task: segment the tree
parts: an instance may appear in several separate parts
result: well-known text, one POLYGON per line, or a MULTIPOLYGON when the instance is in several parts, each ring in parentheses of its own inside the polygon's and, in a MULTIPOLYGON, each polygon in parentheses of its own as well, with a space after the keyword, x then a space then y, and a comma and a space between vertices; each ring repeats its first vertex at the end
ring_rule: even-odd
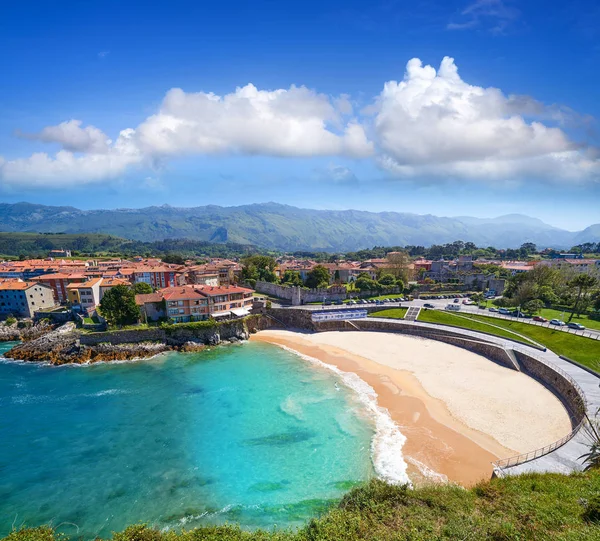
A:
POLYGON ((110 324, 119 326, 136 323, 140 317, 140 310, 135 301, 135 294, 132 288, 125 285, 117 285, 108 290, 101 299, 100 307, 102 314, 110 324))
POLYGON ((321 265, 317 265, 308 273, 305 285, 310 288, 319 288, 328 286, 330 277, 328 269, 321 265))
POLYGON ((303 284, 301 277, 299 272, 290 270, 286 270, 281 280, 282 284, 287 284, 293 286, 302 286, 303 284))
POLYGON ((389 262, 385 272, 392 274, 397 278, 401 278, 405 283, 410 277, 410 270, 411 259, 407 252, 401 251, 396 251, 394 252, 389 252, 386 257, 389 262))
POLYGON ((182 265, 186 264, 184 259, 181 255, 173 253, 169 253, 162 258, 163 262, 170 264, 182 265))
POLYGON ((136 294, 148 294, 153 293, 153 289, 151 285, 144 282, 136 282, 132 287, 135 295, 136 294))
POLYGON ((525 312, 532 314, 534 314, 538 312, 543 308, 544 308, 544 302, 539 299, 534 299, 525 303, 522 307, 525 312))
POLYGON ((382 274, 380 278, 378 280, 379 284, 383 285, 384 286, 393 286, 396 284, 396 280, 393 274, 382 274))
POLYGON ((242 278, 245 280, 259 280, 273 283, 277 281, 277 277, 274 271, 277 265, 276 260, 271 256, 253 255, 247 257, 242 260, 242 278))
POLYGON ((570 322, 575 314, 581 312, 580 304, 582 300, 586 295, 589 290, 597 285, 598 279, 594 276, 586 274, 580 274, 569 282, 569 286, 577 289, 577 295, 574 303, 573 308, 568 320, 570 322))
POLYGON ((397 279, 396 284, 397 287, 399 288, 400 292, 403 292, 406 286, 405 285, 404 281, 401 279, 397 279))

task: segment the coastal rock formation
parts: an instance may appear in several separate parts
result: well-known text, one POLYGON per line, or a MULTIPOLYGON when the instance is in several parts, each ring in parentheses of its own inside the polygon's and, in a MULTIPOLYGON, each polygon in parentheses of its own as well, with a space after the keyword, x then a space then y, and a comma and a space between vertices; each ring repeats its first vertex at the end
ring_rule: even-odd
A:
POLYGON ((43 320, 35 324, 22 324, 14 323, 8 326, 5 322, 0 324, 0 342, 11 341, 23 341, 32 340, 44 335, 53 330, 54 326, 44 320, 43 320))
POLYGON ((208 346, 215 346, 222 343, 232 343, 249 338, 248 326, 245 320, 234 320, 213 325, 199 326, 182 324, 170 326, 106 332, 86 333, 77 330, 74 323, 70 322, 35 339, 19 344, 4 354, 5 357, 17 360, 37 362, 46 362, 56 365, 72 363, 80 364, 107 361, 140 359, 151 357, 163 352, 175 350, 189 352, 199 351, 208 346))

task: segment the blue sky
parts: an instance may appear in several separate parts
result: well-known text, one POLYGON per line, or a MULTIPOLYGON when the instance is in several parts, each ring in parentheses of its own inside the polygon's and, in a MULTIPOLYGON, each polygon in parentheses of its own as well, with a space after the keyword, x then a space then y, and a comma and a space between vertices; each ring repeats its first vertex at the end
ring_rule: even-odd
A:
POLYGON ((93 208, 136 207, 167 203, 178 206, 227 205, 272 201, 313 208, 352 208, 452 215, 494 216, 520 211, 573 231, 600 221, 600 139, 598 135, 600 62, 600 5, 595 1, 547 2, 499 0, 399 2, 224 2, 214 6, 201 2, 46 2, 4 4, 0 24, 0 199, 93 208))

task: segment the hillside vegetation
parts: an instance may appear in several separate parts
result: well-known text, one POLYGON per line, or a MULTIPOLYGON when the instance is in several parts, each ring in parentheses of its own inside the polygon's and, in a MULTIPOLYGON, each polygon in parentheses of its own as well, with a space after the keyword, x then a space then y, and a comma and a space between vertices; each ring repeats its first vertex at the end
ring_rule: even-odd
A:
POLYGON ((89 254, 111 256, 124 256, 129 257, 138 255, 153 257, 161 257, 171 253, 176 253, 185 257, 239 257, 259 251, 255 246, 227 243, 216 243, 203 241, 183 239, 171 239, 167 241, 146 242, 129 240, 111 235, 95 233, 44 233, 0 232, 0 256, 25 257, 46 257, 49 251, 55 249, 65 249, 70 250, 75 254, 89 254))
MULTIPOLYGON (((532 474, 488 481, 468 490, 453 486, 442 486, 412 489, 390 485, 375 480, 348 493, 339 504, 297 532, 247 532, 232 526, 206 527, 184 532, 161 531, 137 525, 113 535, 114 541, 293 541, 396 540, 428 541, 443 540, 522 540, 592 541, 600 539, 600 471, 592 471, 567 476, 559 474, 532 474)), ((48 527, 18 530, 5 537, 6 541, 55 541, 60 537, 48 527)))
POLYGON ((516 247, 527 241, 541 246, 568 247, 579 243, 598 240, 598 226, 593 226, 577 234, 555 228, 530 217, 513 215, 484 220, 473 218, 452 218, 396 212, 370 212, 351 210, 341 211, 304 209, 272 203, 258 204, 230 207, 209 206, 190 208, 176 208, 166 205, 141 209, 94 210, 85 211, 70 207, 55 207, 23 203, 11 204, 0 204, 0 230, 9 231, 88 233, 102 233, 143 241, 185 238, 207 242, 253 244, 264 248, 288 251, 300 250, 349 251, 375 246, 414 245, 428 245, 449 242, 459 239, 474 242, 481 246, 516 247))

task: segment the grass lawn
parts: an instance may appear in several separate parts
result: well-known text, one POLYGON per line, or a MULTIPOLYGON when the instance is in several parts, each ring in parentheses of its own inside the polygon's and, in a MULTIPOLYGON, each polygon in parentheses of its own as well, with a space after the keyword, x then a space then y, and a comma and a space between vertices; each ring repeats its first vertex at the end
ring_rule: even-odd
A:
POLYGON ((84 317, 83 320, 85 324, 94 325, 95 323, 93 319, 89 317, 84 317))
MULTIPOLYGON (((566 322, 570 316, 570 312, 546 308, 541 310, 538 314, 549 320, 554 319, 561 319, 566 322)), ((583 315, 578 317, 576 316, 573 317, 572 322, 579 323, 583 325, 588 328, 593 329, 600 330, 600 321, 598 320, 590 319, 587 315, 583 315)))
MULTIPOLYGON (((485 481, 470 489, 465 489, 451 484, 438 486, 434 485, 412 489, 405 486, 392 486, 380 480, 374 480, 347 493, 339 503, 332 502, 322 514, 298 530, 246 531, 232 525, 205 526, 192 531, 161 530, 142 525, 136 525, 111 536, 114 541, 353 541, 504 540, 538 541, 547 540, 576 541, 591 541, 600 539, 600 498, 598 494, 600 483, 600 469, 570 475, 556 474, 527 474, 485 481)), ((67 537, 61 537, 48 526, 18 530, 9 534, 4 541, 68 541, 67 537)))
POLYGON ((428 310, 420 313, 419 320, 451 324, 475 330, 481 330, 501 336, 516 339, 521 341, 524 339, 504 334, 516 332, 544 345, 559 355, 563 355, 595 370, 600 372, 600 341, 571 334, 562 331, 545 328, 521 322, 464 313, 459 316, 446 312, 428 310), (503 330, 490 326, 495 325, 503 330), (482 324, 484 327, 474 328, 482 324))
MULTIPOLYGON (((501 329, 492 326, 483 321, 477 321, 471 318, 467 319, 447 311, 437 310, 429 310, 425 309, 420 312, 418 320, 426 322, 444 324, 456 326, 476 331, 480 331, 517 341, 527 345, 532 345, 532 342, 514 333, 509 330, 501 329)), ((494 319, 491 323, 495 323, 494 319)))
POLYGON ((368 317, 377 317, 397 319, 403 319, 408 309, 406 308, 392 308, 388 309, 379 311, 368 314, 368 317))

